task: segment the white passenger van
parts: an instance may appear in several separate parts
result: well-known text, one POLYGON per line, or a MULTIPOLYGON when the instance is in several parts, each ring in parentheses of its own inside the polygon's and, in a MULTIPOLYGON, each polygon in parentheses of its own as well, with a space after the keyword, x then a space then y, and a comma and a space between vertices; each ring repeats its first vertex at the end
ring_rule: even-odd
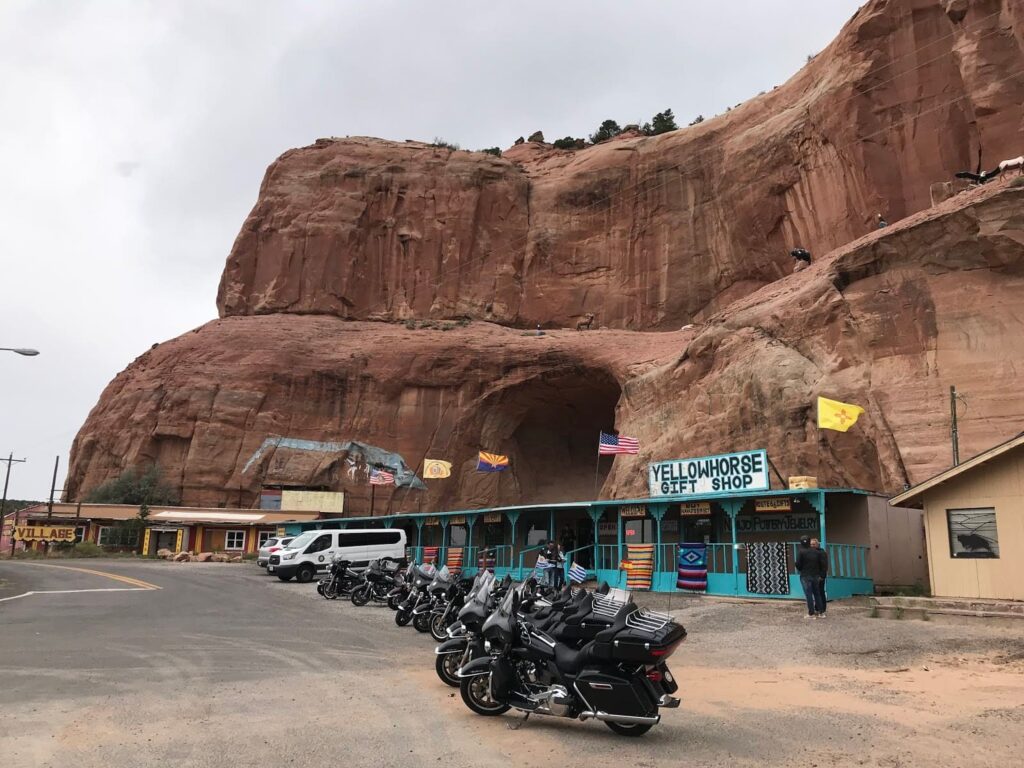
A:
POLYGON ((327 571, 333 559, 347 560, 356 568, 365 566, 372 560, 388 557, 399 560, 405 558, 406 534, 402 529, 321 529, 305 531, 294 538, 285 548, 274 553, 270 556, 267 568, 269 573, 274 573, 285 582, 294 577, 300 582, 309 582, 319 573, 327 571))

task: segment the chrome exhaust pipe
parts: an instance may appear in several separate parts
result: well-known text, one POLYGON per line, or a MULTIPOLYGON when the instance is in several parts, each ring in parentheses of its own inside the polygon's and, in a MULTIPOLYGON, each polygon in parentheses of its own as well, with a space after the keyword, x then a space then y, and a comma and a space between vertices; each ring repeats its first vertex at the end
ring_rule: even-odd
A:
POLYGON ((682 701, 678 698, 665 694, 658 699, 657 706, 665 708, 678 708, 682 701))
POLYGON ((660 715, 649 717, 610 714, 602 711, 585 711, 580 713, 579 720, 595 719, 613 722, 625 725, 634 725, 641 724, 654 725, 660 723, 660 715))

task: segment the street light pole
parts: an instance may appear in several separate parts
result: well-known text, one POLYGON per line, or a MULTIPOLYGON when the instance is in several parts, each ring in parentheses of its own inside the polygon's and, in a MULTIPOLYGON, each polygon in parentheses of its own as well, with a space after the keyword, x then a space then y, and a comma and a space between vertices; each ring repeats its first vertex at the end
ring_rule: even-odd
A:
POLYGON ((0 348, 0 351, 10 351, 20 355, 27 356, 35 356, 40 354, 38 350, 27 348, 0 348))

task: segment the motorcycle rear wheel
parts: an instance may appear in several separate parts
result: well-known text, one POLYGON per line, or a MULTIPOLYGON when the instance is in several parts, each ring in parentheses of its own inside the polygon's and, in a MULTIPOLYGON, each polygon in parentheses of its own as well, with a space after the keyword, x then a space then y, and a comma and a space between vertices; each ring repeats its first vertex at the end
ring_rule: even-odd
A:
POLYGON ((450 686, 460 688, 462 680, 456 674, 460 666, 461 654, 445 654, 437 656, 435 666, 437 674, 441 681, 450 686))
POLYGON ((622 724, 604 720, 604 724, 608 727, 615 733, 619 735, 633 737, 638 737, 643 735, 654 726, 651 724, 622 724))
POLYGON ((393 611, 397 611, 400 604, 403 601, 400 595, 389 596, 387 603, 388 607, 393 611))
POLYGON ((460 690, 461 698, 468 708, 479 715, 488 716, 495 716, 503 714, 510 709, 509 705, 494 701, 490 695, 490 674, 460 679, 460 690))
POLYGON ((409 622, 411 618, 411 614, 407 611, 400 609, 395 613, 395 622, 397 626, 401 627, 406 626, 409 622))
POLYGON ((422 633, 428 633, 430 629, 431 614, 427 613, 421 613, 413 616, 413 625, 416 630, 422 633))
POLYGON ((351 593, 351 597, 350 598, 353 605, 359 606, 363 606, 370 600, 370 587, 368 585, 354 589, 351 593))
POLYGON ((439 642, 442 642, 448 638, 447 631, 447 624, 443 614, 436 614, 431 620, 429 630, 433 638, 439 642))

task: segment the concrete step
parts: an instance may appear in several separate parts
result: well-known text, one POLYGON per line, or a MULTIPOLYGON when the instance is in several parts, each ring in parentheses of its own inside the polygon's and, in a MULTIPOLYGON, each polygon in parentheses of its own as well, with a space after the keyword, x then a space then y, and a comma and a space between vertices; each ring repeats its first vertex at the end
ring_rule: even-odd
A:
POLYGON ((875 618, 902 620, 916 620, 927 621, 929 617, 927 611, 919 608, 905 608, 900 606, 888 605, 877 605, 871 608, 870 617, 875 618))
POLYGON ((1004 600, 992 600, 918 597, 898 596, 871 596, 870 601, 873 606, 880 606, 922 609, 930 612, 943 611, 962 612, 1014 616, 1024 617, 1024 602, 1004 600))

